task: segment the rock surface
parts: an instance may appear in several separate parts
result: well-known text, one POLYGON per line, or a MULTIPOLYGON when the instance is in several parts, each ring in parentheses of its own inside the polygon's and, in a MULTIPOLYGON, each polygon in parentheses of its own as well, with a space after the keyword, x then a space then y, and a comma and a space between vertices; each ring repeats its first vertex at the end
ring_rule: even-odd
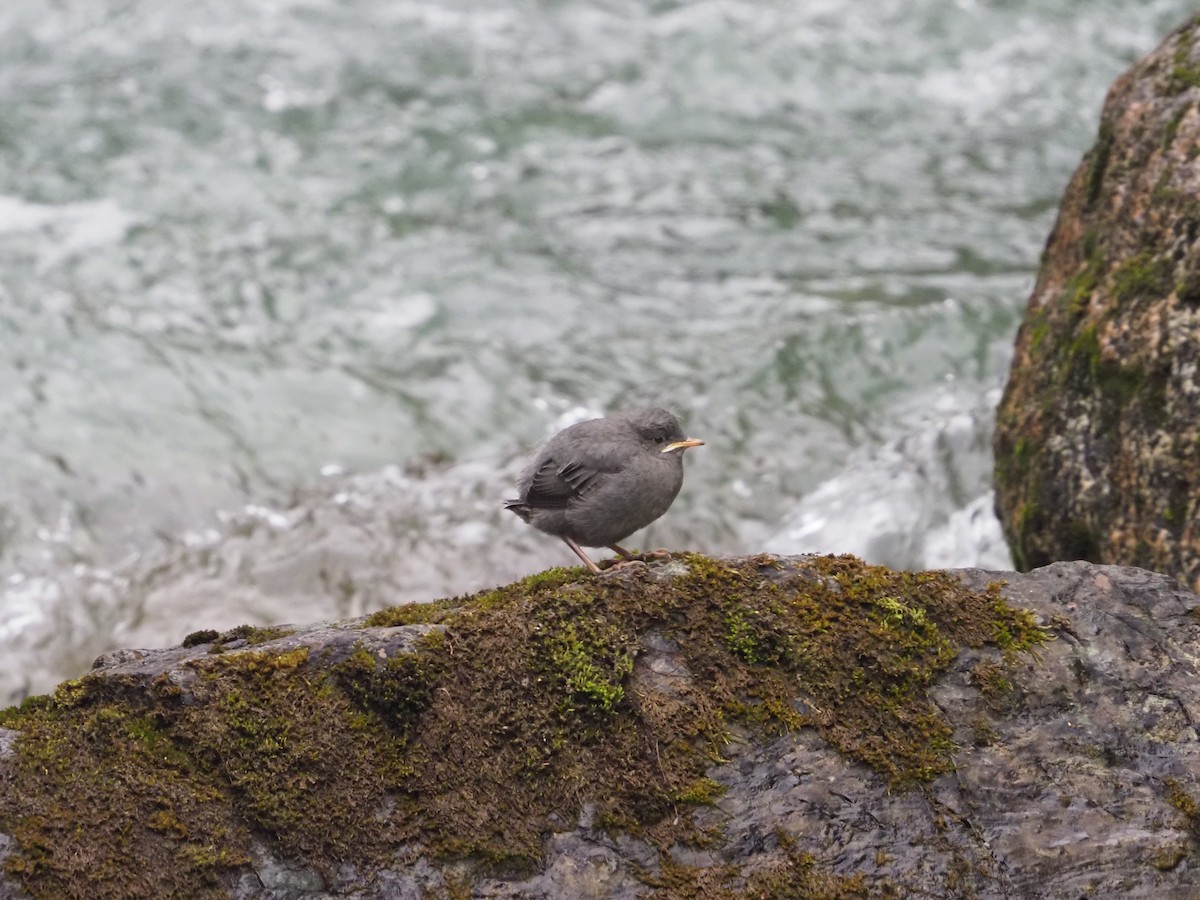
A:
POLYGON ((1200 622, 1197 599, 1167 577, 1132 568, 1061 562, 1025 575, 977 570, 897 576, 846 558, 687 559, 623 567, 591 580, 579 570, 557 570, 499 591, 330 625, 192 635, 185 648, 110 653, 86 679, 0 715, 0 897, 189 895, 251 898, 879 896, 1195 896, 1200 890, 1200 622), (519 747, 519 771, 498 806, 532 816, 515 784, 533 796, 551 781, 569 786, 532 825, 534 853, 519 853, 520 817, 495 827, 486 813, 491 761, 477 757, 459 782, 432 754, 389 757, 395 749, 433 748, 440 706, 452 704, 463 672, 485 680, 490 697, 439 751, 449 758, 470 745, 475 724, 497 737, 491 756, 519 747), (689 711, 701 723, 686 730, 704 750, 692 781, 655 808, 643 786, 622 807, 622 767, 589 785, 587 766, 600 767, 627 728, 643 758, 668 785, 688 769, 660 728, 689 711), (607 634, 610 613, 638 621, 637 635, 604 680, 602 643, 561 642, 562 635, 607 634), (549 669, 514 669, 515 651, 489 655, 488 639, 514 630, 570 672, 564 683, 549 669), (466 816, 468 838, 432 846, 429 832, 405 832, 404 819, 421 815, 420 802, 446 817, 466 816), (539 707, 509 708, 539 694, 544 679, 553 721, 567 724, 572 744, 536 757, 539 707), (877 679, 902 689, 890 719, 858 716, 864 698, 843 686, 877 679), (718 669, 740 666, 760 681, 742 681, 764 704, 726 696, 715 732, 703 725, 723 684, 718 669), (930 764, 904 741, 926 708, 939 722, 921 724, 945 749, 947 765, 930 764), (73 828, 88 829, 96 847, 113 831, 120 854, 80 860, 66 851, 73 828), (1033 610, 1055 639, 1031 643, 1024 619, 1000 603, 997 589, 1009 603, 1033 610), (932 646, 930 679, 906 682, 902 665, 932 646), (775 677, 794 700, 773 719, 763 713, 775 677), (426 697, 412 660, 437 657, 468 669, 421 669, 433 691, 426 697), (150 877, 149 848, 185 862, 150 877), (383 720, 383 743, 336 745, 337 728, 373 741, 383 720), (318 797, 298 821, 276 799, 318 797), (886 765, 891 755, 925 761, 923 771, 886 765), (47 833, 32 818, 50 809, 63 818, 47 833), (582 747, 592 754, 580 769, 562 762, 582 747), (139 758, 128 771, 112 755, 119 747, 139 758), (237 763, 248 739, 258 756, 246 766, 237 763), (849 681, 826 680, 837 666, 853 672, 849 681), (713 644, 704 628, 710 611, 719 631, 713 644), (358 842, 378 839, 377 853, 364 855, 358 842), (86 806, 94 791, 104 802, 98 815, 86 806), (338 819, 340 797, 357 818, 338 819), (186 867, 198 881, 171 883, 186 867), (413 772, 418 758, 436 777, 413 772), (310 756, 305 740, 326 741, 310 756))
POLYGON ((995 438, 997 507, 1018 568, 1028 569, 1062 558, 1135 565, 1176 575, 1195 589, 1200 576, 1200 270, 1200 18, 1192 18, 1113 84, 1105 104, 1097 142, 1081 163, 1066 192, 1017 341, 1010 379, 1000 407, 995 438))

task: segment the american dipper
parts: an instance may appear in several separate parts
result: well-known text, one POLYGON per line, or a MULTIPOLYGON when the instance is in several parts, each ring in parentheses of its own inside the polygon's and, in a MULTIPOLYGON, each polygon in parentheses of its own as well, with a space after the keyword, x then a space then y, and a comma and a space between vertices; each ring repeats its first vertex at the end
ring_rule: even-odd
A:
POLYGON ((505 506, 537 529, 562 539, 594 574, 601 571, 580 546, 608 547, 628 560, 634 556, 617 543, 653 522, 667 511, 683 484, 683 451, 705 442, 687 438, 675 416, 662 408, 644 408, 572 425, 554 435, 538 451, 519 481, 519 498, 505 502, 505 506))

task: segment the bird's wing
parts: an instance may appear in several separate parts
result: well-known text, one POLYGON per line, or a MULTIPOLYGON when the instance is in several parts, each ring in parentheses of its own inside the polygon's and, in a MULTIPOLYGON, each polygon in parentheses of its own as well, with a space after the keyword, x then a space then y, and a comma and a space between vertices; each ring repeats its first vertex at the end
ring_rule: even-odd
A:
POLYGON ((534 508, 565 508, 575 499, 594 488, 608 476, 621 470, 626 462, 627 453, 622 447, 600 444, 589 447, 585 450, 576 449, 564 463, 556 455, 547 455, 534 471, 528 490, 522 499, 525 505, 534 508))

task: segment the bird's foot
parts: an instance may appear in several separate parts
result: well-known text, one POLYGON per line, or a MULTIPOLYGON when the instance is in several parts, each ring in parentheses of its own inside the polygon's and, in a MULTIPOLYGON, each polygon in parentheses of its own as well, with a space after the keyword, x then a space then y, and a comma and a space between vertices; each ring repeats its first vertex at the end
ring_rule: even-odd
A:
POLYGON ((659 549, 643 551, 636 551, 627 558, 630 561, 640 561, 663 560, 671 559, 673 554, 665 548, 659 548, 659 549))
POLYGON ((610 558, 599 561, 598 566, 603 570, 622 567, 632 563, 638 563, 645 564, 650 561, 672 559, 672 554, 668 550, 660 548, 652 551, 623 551, 621 558, 610 558))
POLYGON ((632 558, 630 559, 607 559, 600 561, 599 566, 604 574, 620 572, 628 572, 647 568, 647 564, 645 560, 640 558, 632 558))

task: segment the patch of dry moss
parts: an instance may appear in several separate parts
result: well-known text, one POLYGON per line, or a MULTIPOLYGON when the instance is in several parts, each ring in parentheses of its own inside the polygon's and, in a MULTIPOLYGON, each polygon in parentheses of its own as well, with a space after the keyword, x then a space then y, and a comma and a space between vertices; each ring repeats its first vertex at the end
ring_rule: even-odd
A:
POLYGON ((1188 818, 1190 828, 1200 835, 1200 802, 1178 780, 1171 778, 1164 781, 1164 795, 1166 800, 1188 818))
POLYGON ((329 875, 337 861, 373 861, 397 840, 394 825, 374 818, 407 773, 402 756, 403 742, 329 678, 310 670, 307 649, 275 653, 258 651, 226 654, 191 663, 198 675, 187 704, 180 702, 180 690, 165 677, 148 686, 95 677, 69 683, 52 698, 0 714, 0 722, 21 730, 17 770, 4 773, 0 786, 0 829, 13 834, 23 852, 8 859, 6 870, 21 879, 36 897, 227 896, 227 876, 250 863, 250 834, 265 836, 286 856, 304 856, 329 875))
POLYGON ((221 874, 248 862, 246 829, 232 814, 225 794, 209 780, 197 777, 188 754, 176 746, 168 724, 152 702, 141 708, 131 703, 113 704, 102 699, 109 686, 97 678, 85 678, 53 696, 0 714, 0 723, 22 730, 16 764, 0 773, 0 828, 15 837, 21 852, 6 859, 6 873, 19 879, 35 897, 193 896, 222 898, 221 874))
MULTIPOLYGON (((705 774, 721 756, 731 721, 773 731, 810 725, 838 749, 877 768, 898 787, 932 777, 950 767, 950 730, 925 692, 965 646, 998 645, 1010 656, 1046 639, 1029 614, 1006 606, 996 587, 973 592, 948 573, 898 573, 847 557, 813 559, 800 570, 783 570, 771 556, 729 563, 688 555, 688 574, 660 582, 629 573, 592 579, 578 570, 557 570, 462 600, 383 611, 371 623, 388 627, 437 616, 442 628, 423 637, 419 653, 384 659, 363 649, 324 669, 304 651, 231 651, 189 663, 198 673, 187 701, 167 678, 148 685, 92 676, 0 715, 0 724, 21 730, 16 765, 0 766, 0 828, 19 843, 6 868, 36 897, 220 895, 248 860, 251 833, 329 876, 342 861, 382 865, 399 844, 419 844, 434 858, 470 856, 506 873, 536 868, 547 830, 573 827, 585 803, 595 803, 598 824, 637 832, 660 847, 714 839, 696 830, 686 810, 721 793, 705 774), (649 689, 631 673, 652 634, 676 648, 693 679, 672 696, 649 689)), ((789 858, 780 880, 818 885, 811 860, 789 858)), ((740 882, 740 896, 785 896, 764 876, 740 882)), ((862 882, 834 880, 830 892, 803 896, 854 896, 862 882)))
POLYGON ((209 653, 224 653, 228 645, 243 641, 250 646, 257 646, 293 634, 293 629, 281 627, 259 627, 248 625, 241 625, 222 633, 209 629, 191 633, 184 638, 181 646, 186 648, 206 644, 212 644, 209 653))
POLYGON ((405 604, 380 610, 366 617, 362 627, 394 627, 415 624, 434 624, 442 621, 455 606, 456 600, 439 600, 433 602, 405 604))
POLYGON ((734 866, 728 865, 699 868, 680 865, 667 858, 661 866, 661 872, 655 875, 643 872, 642 879, 654 888, 654 896, 660 900, 865 900, 870 897, 899 897, 904 895, 894 886, 877 880, 869 885, 864 875, 838 876, 825 871, 810 854, 798 852, 785 835, 779 834, 780 847, 777 859, 748 877, 743 876, 734 866))

